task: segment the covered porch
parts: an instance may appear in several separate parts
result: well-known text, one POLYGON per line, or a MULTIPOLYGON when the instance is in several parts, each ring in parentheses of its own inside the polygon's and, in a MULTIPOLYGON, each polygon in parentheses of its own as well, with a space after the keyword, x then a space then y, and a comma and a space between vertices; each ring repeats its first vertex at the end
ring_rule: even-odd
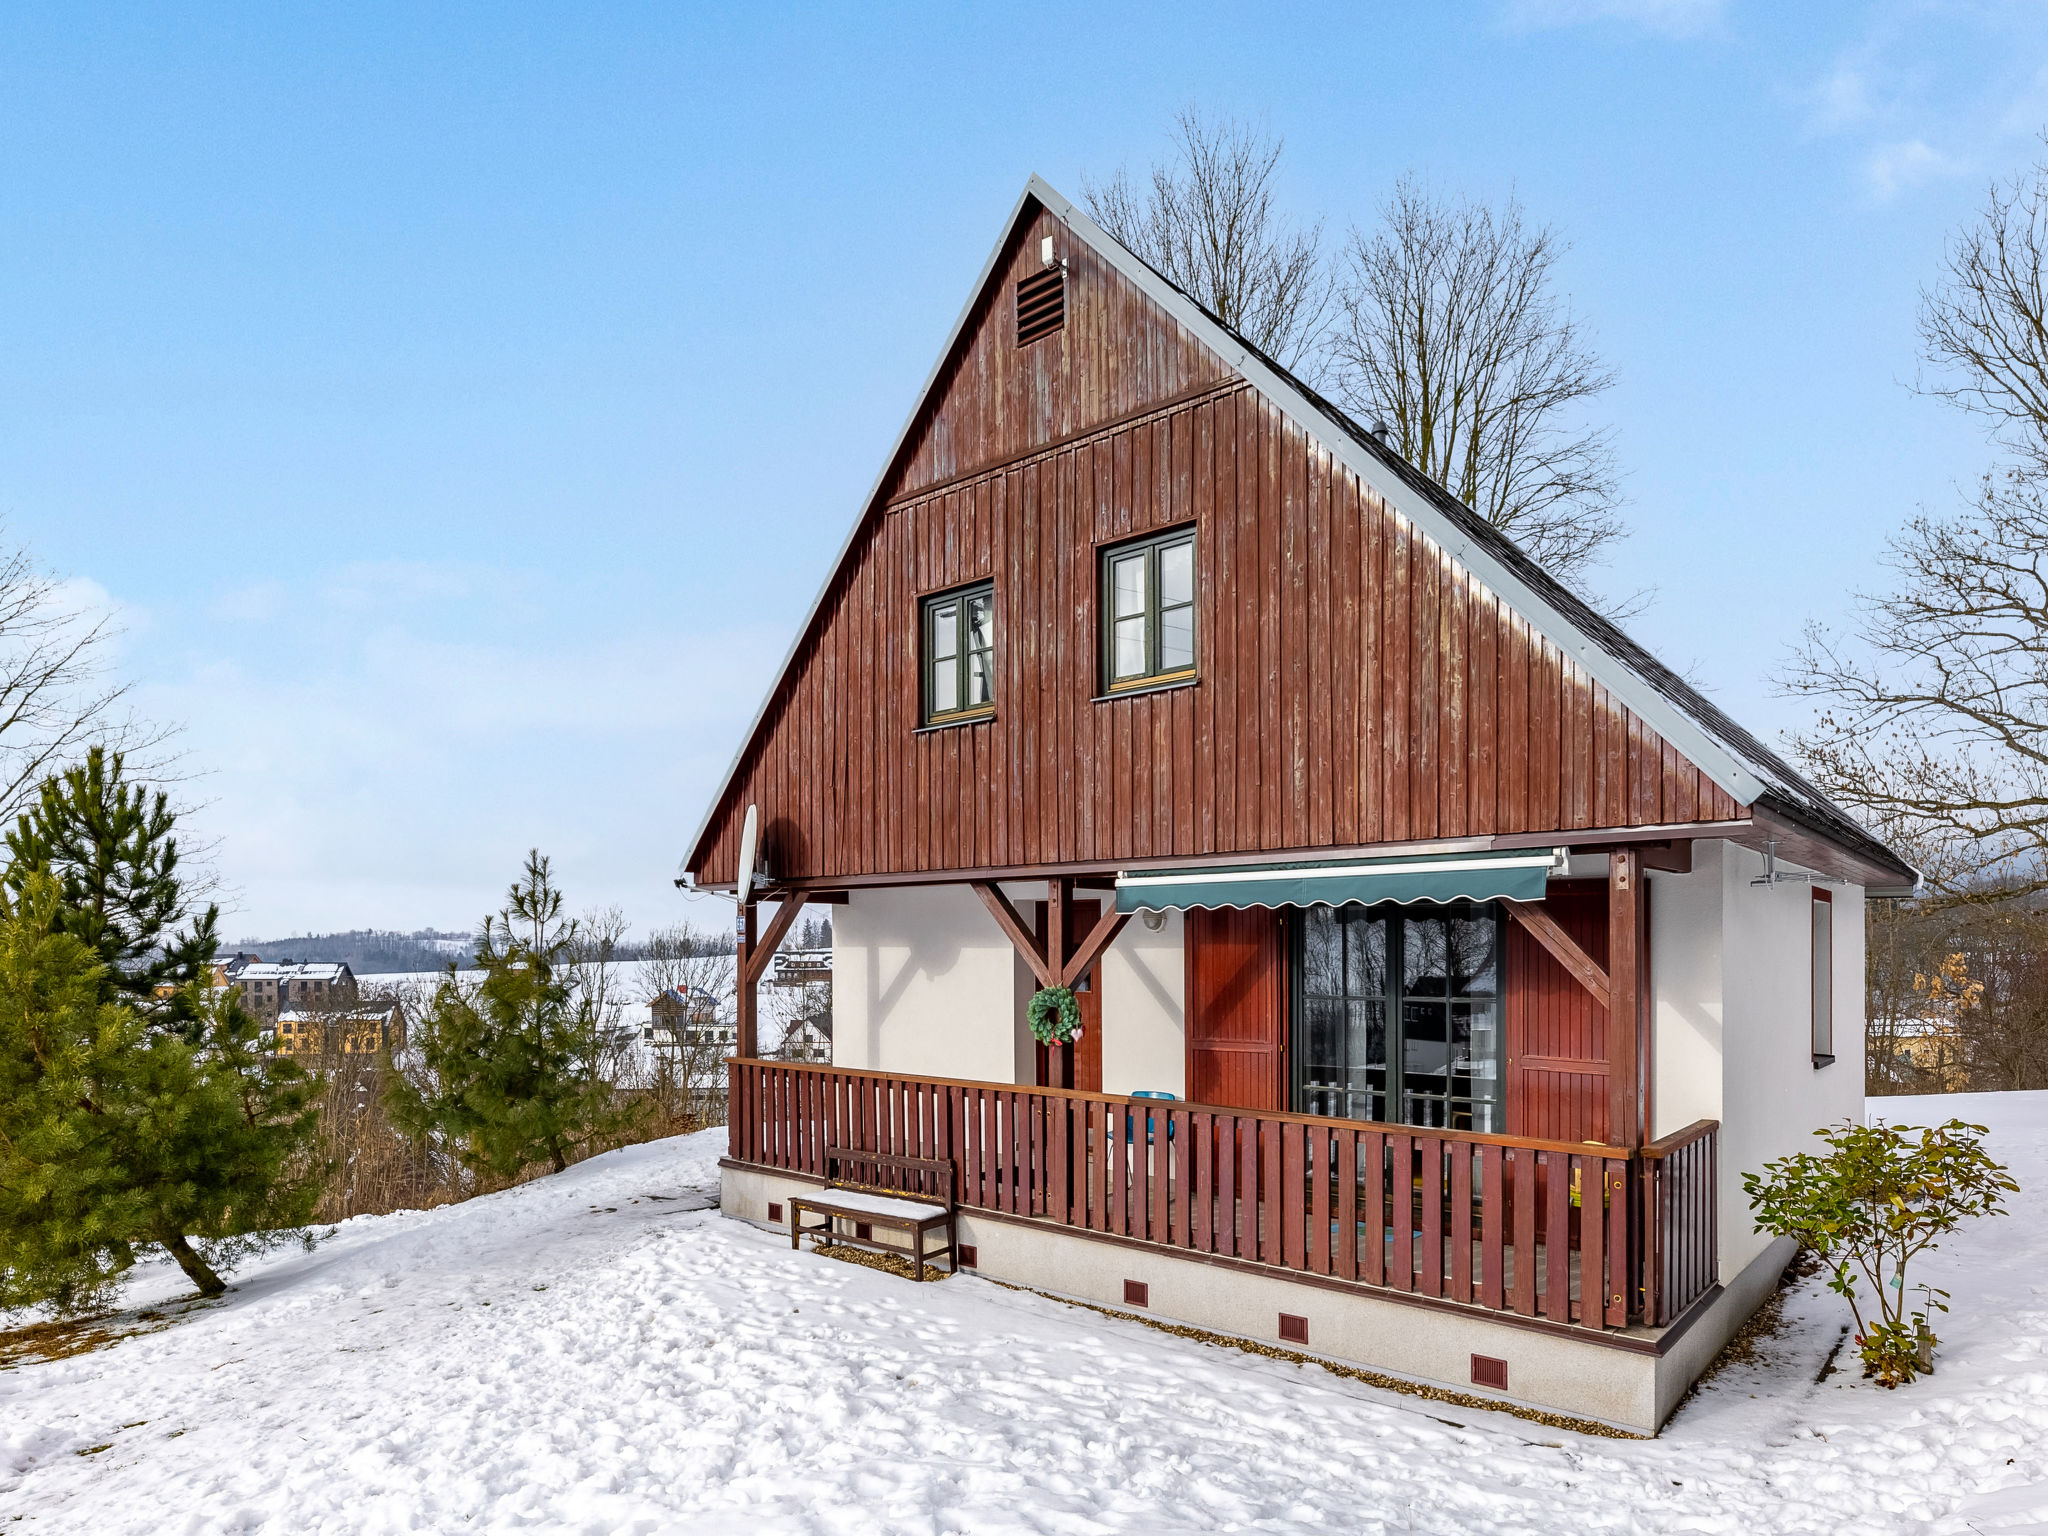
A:
POLYGON ((1034 1087, 736 1058, 730 1065, 729 1165, 822 1183, 828 1149, 855 1149, 952 1162, 958 1206, 984 1217, 1329 1287, 1353 1288, 1613 1338, 1672 1327, 1715 1291, 1717 1123, 1704 1120, 1635 1150, 1034 1087))

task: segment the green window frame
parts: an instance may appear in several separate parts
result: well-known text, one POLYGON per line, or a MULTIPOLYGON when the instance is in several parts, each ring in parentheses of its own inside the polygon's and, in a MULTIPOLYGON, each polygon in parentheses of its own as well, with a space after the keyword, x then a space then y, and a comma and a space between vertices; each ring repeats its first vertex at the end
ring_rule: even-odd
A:
POLYGON ((1194 679, 1197 669, 1195 529, 1185 525, 1103 550, 1100 563, 1101 673, 1103 693, 1194 679))
POLYGON ((924 724, 933 725, 986 717, 993 713, 995 701, 994 612, 992 582, 984 582, 925 597, 922 607, 922 679, 924 724))
POLYGON ((1317 906, 1298 910, 1294 923, 1294 1104, 1298 1113, 1497 1134, 1506 1132, 1505 914, 1497 903, 1317 906))

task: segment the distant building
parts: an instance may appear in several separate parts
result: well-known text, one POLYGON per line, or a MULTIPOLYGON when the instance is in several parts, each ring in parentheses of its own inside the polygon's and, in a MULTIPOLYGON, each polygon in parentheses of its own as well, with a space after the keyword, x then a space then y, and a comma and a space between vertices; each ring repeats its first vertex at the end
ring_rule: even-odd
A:
POLYGON ((722 1017, 719 1002, 715 995, 705 989, 672 987, 657 995, 649 1004, 651 1022, 645 1031, 645 1040, 661 1046, 712 1046, 728 1052, 736 1042, 736 1026, 734 1020, 722 1017))
POLYGON ((274 964, 239 955, 231 965, 239 966, 231 975, 222 977, 222 984, 237 988, 242 1006, 258 1019, 275 1023, 285 1011, 332 1011, 353 1005, 359 1001, 356 979, 347 964, 322 962, 297 963, 287 959, 274 964))
POLYGON ((767 985, 796 992, 789 1007, 778 1010, 785 1022, 781 1042, 775 1053, 781 1059, 811 1062, 831 1062, 832 1058, 832 950, 828 947, 778 951, 766 979, 767 985))
POLYGON ((401 1003, 352 1004, 333 1010, 285 1009, 276 1016, 276 1055, 297 1057, 316 1057, 336 1053, 344 1055, 373 1055, 403 1045, 405 1020, 401 1003))

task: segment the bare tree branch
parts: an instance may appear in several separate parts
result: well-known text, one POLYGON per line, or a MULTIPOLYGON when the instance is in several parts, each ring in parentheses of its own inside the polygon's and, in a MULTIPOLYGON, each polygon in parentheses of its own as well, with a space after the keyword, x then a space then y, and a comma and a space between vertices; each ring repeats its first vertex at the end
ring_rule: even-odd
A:
POLYGON ((1265 353, 1292 370, 1318 365, 1318 342, 1329 310, 1329 286, 1323 270, 1320 223, 1294 228, 1275 210, 1274 179, 1284 142, 1262 124, 1245 124, 1227 116, 1212 119, 1192 106, 1177 113, 1172 137, 1176 152, 1172 162, 1153 164, 1147 187, 1137 188, 1123 168, 1103 184, 1084 177, 1083 194, 1093 217, 1103 228, 1265 353))
POLYGON ((1328 339, 1335 389, 1360 420, 1386 422, 1398 451, 1563 580, 1579 585, 1624 529, 1617 512, 1621 498, 1609 431, 1584 425, 1581 409, 1612 386, 1615 377, 1595 356, 1581 325, 1553 291, 1554 267, 1564 248, 1551 229, 1529 227, 1515 201, 1498 212, 1480 204, 1436 198, 1412 178, 1403 178, 1390 195, 1375 233, 1352 230, 1336 287, 1338 315, 1328 339))

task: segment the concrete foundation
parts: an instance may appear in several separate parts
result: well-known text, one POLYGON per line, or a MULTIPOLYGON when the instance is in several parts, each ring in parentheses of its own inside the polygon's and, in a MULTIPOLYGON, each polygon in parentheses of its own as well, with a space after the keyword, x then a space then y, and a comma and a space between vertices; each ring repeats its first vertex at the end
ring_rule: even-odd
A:
MULTIPOLYGON (((1793 1251, 1788 1240, 1774 1245, 1675 1328, 1605 1335, 1509 1321, 1477 1309, 1295 1279, 1261 1267, 1216 1263, 1146 1244, 1087 1236, 1050 1223, 963 1210, 957 1218, 958 1240, 977 1249, 977 1272, 991 1278, 1121 1310, 1139 1311, 1124 1300, 1126 1280, 1147 1286, 1146 1315, 1264 1342, 1515 1408, 1586 1419, 1639 1434, 1654 1434, 1727 1340, 1771 1291, 1793 1251), (1473 1383, 1475 1354, 1506 1363, 1506 1390, 1473 1383), (1282 1337, 1281 1314, 1306 1321, 1306 1340, 1282 1337)), ((722 1171, 721 1206, 726 1215, 769 1226, 767 1206, 815 1188, 814 1182, 764 1170, 729 1166, 722 1171)))

